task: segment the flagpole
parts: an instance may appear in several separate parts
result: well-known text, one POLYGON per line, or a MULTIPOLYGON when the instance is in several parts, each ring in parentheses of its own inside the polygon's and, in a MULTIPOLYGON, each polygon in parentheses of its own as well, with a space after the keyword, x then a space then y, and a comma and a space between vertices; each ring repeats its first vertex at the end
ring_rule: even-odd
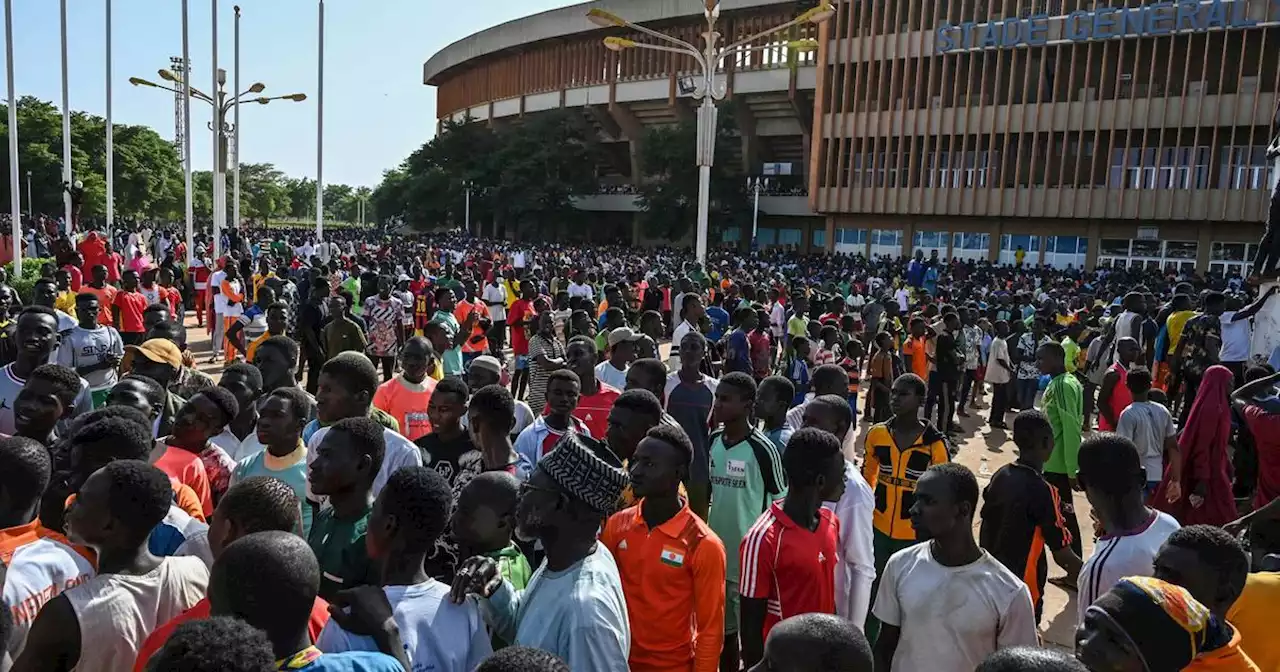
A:
POLYGON ((187 247, 187 267, 191 268, 195 259, 193 189, 192 173, 190 109, 191 91, 190 79, 192 75, 189 54, 189 0, 182 0, 182 54, 183 66, 182 81, 184 93, 182 107, 184 133, 183 142, 184 181, 185 187, 185 216, 187 247))
POLYGON ((328 261, 327 246, 323 244, 324 198, 323 191, 324 187, 323 176, 323 121, 324 99, 324 0, 318 0, 318 74, 317 95, 318 99, 317 110, 317 164, 316 187, 316 230, 317 244, 321 249, 320 259, 328 261))
POLYGON ((72 210, 73 206, 70 188, 72 184, 71 147, 71 133, 69 101, 68 58, 67 13, 67 0, 60 0, 62 102, 63 162, 62 171, 63 185, 62 190, 63 194, 65 221, 64 232, 70 234, 72 223, 72 210))
POLYGON ((22 224, 20 194, 20 173, 18 144, 17 105, 15 92, 12 17, 12 0, 4 0, 6 48, 6 68, 8 92, 8 108, 10 181, 11 229, 14 273, 11 282, 22 276, 22 256, 24 240, 22 233, 22 224))
POLYGON ((223 210, 225 206, 225 174, 221 172, 224 168, 221 152, 222 117, 220 108, 223 98, 218 94, 222 88, 219 81, 218 52, 218 0, 211 0, 212 30, 212 75, 210 93, 213 98, 213 119, 212 123, 213 157, 212 189, 213 241, 211 245, 215 260, 223 252, 220 248, 221 244, 223 210))
POLYGON ((105 114, 106 136, 106 163, 105 168, 106 190, 106 197, 105 201, 107 234, 108 240, 112 239, 114 224, 114 148, 112 116, 112 0, 106 0, 105 26, 106 34, 105 64, 106 70, 106 110, 105 114))
POLYGON ((237 4, 234 8, 235 15, 234 26, 234 46, 233 87, 234 103, 232 153, 231 157, 233 174, 233 203, 232 207, 233 215, 230 225, 233 229, 237 229, 241 222, 241 202, 239 157, 240 141, 240 28, 240 8, 237 4))

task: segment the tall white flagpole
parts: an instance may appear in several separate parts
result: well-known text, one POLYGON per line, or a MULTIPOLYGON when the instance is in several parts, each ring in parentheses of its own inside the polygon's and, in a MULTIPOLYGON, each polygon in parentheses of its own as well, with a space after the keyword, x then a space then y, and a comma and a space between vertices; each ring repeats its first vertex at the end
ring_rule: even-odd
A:
POLYGON ((237 4, 234 8, 235 13, 234 28, 234 64, 233 83, 234 107, 232 153, 231 157, 233 174, 233 199, 231 227, 238 228, 241 223, 241 202, 239 153, 240 149, 240 8, 237 4))
POLYGON ((106 111, 105 115, 106 135, 106 163, 105 168, 106 190, 106 223, 108 240, 112 239, 114 227, 114 148, 112 116, 112 0, 106 0, 105 26, 106 34, 105 64, 106 70, 106 111))
POLYGON ((185 216, 187 247, 187 267, 191 268, 195 259, 193 189, 192 174, 190 109, 191 93, 190 79, 192 75, 189 54, 189 0, 182 0, 182 49, 183 71, 182 76, 184 92, 182 110, 184 122, 183 154, 185 193, 185 216))
POLYGON ((212 123, 213 157, 212 189, 213 241, 211 245, 215 259, 225 252, 220 249, 221 243, 223 210, 225 209, 225 187, 224 158, 221 154, 222 117, 220 107, 222 103, 221 88, 219 81, 218 52, 218 0, 211 0, 212 32, 212 74, 210 94, 213 98, 213 119, 212 123))
POLYGON ((323 242, 324 200, 323 191, 324 187, 323 174, 323 136, 324 84, 324 0, 318 0, 318 74, 317 95, 318 99, 317 110, 317 165, 316 188, 316 230, 317 244, 321 250, 320 256, 322 260, 328 260, 327 247, 323 242))
POLYGON ((6 48, 6 66, 8 93, 8 113, 10 180, 11 229, 13 256, 14 279, 22 276, 22 257, 24 241, 22 228, 19 155, 18 147, 17 102, 15 92, 12 17, 12 0, 4 0, 6 48))
POLYGON ((63 137, 63 165, 62 176, 64 184, 63 193, 65 221, 64 232, 70 233, 72 225, 72 212, 73 204, 69 188, 72 182, 71 149, 71 132, 69 102, 68 60, 67 13, 67 0, 61 0, 60 5, 61 50, 62 104, 63 121, 62 125, 63 137))

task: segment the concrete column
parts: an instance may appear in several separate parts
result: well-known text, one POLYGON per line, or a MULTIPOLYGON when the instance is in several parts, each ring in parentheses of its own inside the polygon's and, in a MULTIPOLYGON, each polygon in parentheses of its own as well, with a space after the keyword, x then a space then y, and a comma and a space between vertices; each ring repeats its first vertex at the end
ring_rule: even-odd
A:
POLYGON ((1095 221, 1090 221, 1088 225, 1088 243, 1085 267, 1089 269, 1095 268, 1097 263, 1101 237, 1101 227, 1099 222, 1095 221))
POLYGON ((909 220, 902 225, 901 230, 903 235, 902 244, 902 250, 901 255, 909 257, 914 256, 913 243, 915 228, 915 221, 909 220))
POLYGON ((1000 247, 1000 242, 1003 232, 1003 220, 997 220, 991 227, 988 251, 988 262, 994 263, 998 260, 1000 247))
POLYGON ((1205 272, 1208 268, 1211 258, 1212 247, 1216 225, 1206 222, 1203 225, 1198 227, 1196 270, 1199 272, 1205 272))
POLYGON ((638 213, 632 213, 631 218, 631 243, 633 248, 639 248, 641 241, 641 227, 640 218, 638 213))
POLYGON ((831 215, 827 215, 825 222, 825 240, 824 251, 828 254, 834 253, 836 225, 835 217, 831 215))

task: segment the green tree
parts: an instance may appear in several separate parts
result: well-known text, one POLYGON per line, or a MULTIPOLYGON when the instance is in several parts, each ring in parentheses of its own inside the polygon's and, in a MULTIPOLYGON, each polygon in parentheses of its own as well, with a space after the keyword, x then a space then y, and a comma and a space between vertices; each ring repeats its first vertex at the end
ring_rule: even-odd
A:
POLYGON ((285 175, 269 163, 244 163, 239 165, 241 193, 241 217, 268 223, 271 219, 289 214, 291 202, 285 185, 286 181, 285 175))

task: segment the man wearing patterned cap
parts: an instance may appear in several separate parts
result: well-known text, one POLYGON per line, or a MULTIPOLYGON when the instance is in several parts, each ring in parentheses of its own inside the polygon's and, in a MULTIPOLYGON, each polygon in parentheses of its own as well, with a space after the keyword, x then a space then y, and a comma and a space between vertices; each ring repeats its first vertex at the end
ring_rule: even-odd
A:
POLYGON ((488 622, 495 626, 495 634, 513 644, 543 649, 564 659, 571 670, 591 670, 595 672, 626 672, 630 645, 630 629, 620 577, 612 554, 596 540, 602 521, 613 512, 627 482, 626 473, 601 459, 571 434, 540 460, 521 490, 516 512, 516 535, 525 541, 540 541, 546 556, 523 591, 517 591, 499 575, 496 563, 490 558, 472 557, 457 572, 450 597, 459 604, 469 591, 487 599, 480 600, 488 622))

